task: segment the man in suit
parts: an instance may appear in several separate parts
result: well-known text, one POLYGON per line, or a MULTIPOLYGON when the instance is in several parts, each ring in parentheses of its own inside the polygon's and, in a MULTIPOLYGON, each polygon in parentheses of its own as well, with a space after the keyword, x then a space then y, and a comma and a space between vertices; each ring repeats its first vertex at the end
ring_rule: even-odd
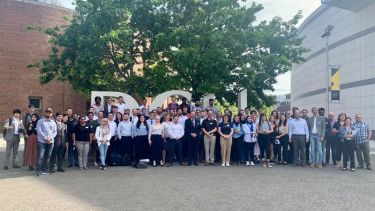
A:
POLYGON ((197 112, 193 111, 190 114, 190 118, 186 119, 185 122, 185 133, 186 139, 188 146, 188 163, 190 167, 192 165, 192 161, 194 161, 194 165, 198 165, 198 152, 199 142, 198 135, 199 137, 201 131, 201 127, 200 120, 196 118, 196 113, 197 112))
POLYGON ((108 113, 112 112, 112 106, 113 102, 112 97, 109 97, 107 100, 107 101, 104 106, 104 116, 107 117, 108 117, 108 113))
POLYGON ((315 107, 311 109, 313 116, 309 118, 308 118, 307 122, 310 135, 311 153, 311 163, 310 167, 315 167, 322 168, 323 156, 322 144, 324 140, 326 131, 325 118, 322 116, 318 115, 318 109, 315 107))
POLYGON ((4 165, 4 170, 8 170, 8 168, 12 151, 13 151, 13 168, 20 168, 20 167, 17 163, 17 157, 20 139, 20 134, 24 133, 24 126, 20 117, 22 112, 18 109, 14 109, 16 110, 13 110, 13 117, 7 119, 4 125, 4 127, 6 130, 5 136, 4 138, 6 142, 6 151, 4 165))
POLYGON ((57 171, 62 172, 66 172, 63 168, 64 154, 64 152, 67 146, 68 141, 67 138, 67 125, 62 122, 63 114, 58 112, 56 114, 56 124, 57 134, 54 139, 54 143, 51 155, 50 162, 50 172, 53 173, 55 172, 55 168, 56 160, 57 158, 57 171))

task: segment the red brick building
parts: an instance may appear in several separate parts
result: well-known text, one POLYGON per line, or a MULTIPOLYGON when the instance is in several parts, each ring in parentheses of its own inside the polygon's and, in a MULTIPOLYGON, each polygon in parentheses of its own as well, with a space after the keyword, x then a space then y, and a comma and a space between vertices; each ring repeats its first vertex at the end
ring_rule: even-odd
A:
POLYGON ((80 113, 86 111, 86 97, 81 96, 75 92, 69 82, 52 82, 46 85, 39 84, 39 70, 27 68, 27 65, 37 62, 49 55, 50 50, 50 46, 48 42, 48 36, 40 32, 27 30, 28 26, 52 27, 65 24, 64 16, 71 16, 72 11, 61 7, 29 1, 5 0, 1 0, 0 3, 0 128, 5 120, 11 113, 14 108, 20 108, 23 112, 27 112, 27 105, 30 103, 36 104, 38 114, 46 107, 52 107, 56 111, 64 111, 67 107, 72 107, 74 111, 80 113))

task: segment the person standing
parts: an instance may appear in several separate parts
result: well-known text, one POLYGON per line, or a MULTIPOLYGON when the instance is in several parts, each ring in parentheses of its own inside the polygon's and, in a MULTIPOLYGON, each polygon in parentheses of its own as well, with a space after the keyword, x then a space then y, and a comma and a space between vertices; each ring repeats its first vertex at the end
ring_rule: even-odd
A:
POLYGON ((203 123, 202 124, 202 129, 204 136, 205 159, 206 165, 216 165, 214 164, 215 154, 215 146, 216 138, 215 134, 217 130, 217 122, 213 117, 213 112, 212 110, 208 110, 207 115, 207 119, 204 119, 203 123))
POLYGON ((98 97, 98 96, 94 98, 95 100, 95 104, 92 105, 92 106, 94 109, 94 113, 97 117, 98 115, 98 114, 101 110, 102 112, 104 111, 104 107, 101 102, 102 98, 101 100, 101 97, 98 97))
POLYGON ((124 98, 121 96, 119 96, 118 99, 117 108, 118 106, 118 112, 121 112, 119 113, 124 114, 126 109, 126 105, 124 101, 124 98))
POLYGON ((229 120, 230 116, 225 114, 223 117, 223 122, 219 124, 218 131, 220 137, 221 153, 222 167, 229 167, 230 165, 230 158, 232 142, 233 129, 231 124, 229 120))
POLYGON ((167 108, 169 109, 167 110, 176 110, 180 107, 179 106, 176 102, 176 97, 175 96, 171 96, 171 103, 169 103, 167 108))
POLYGON ((117 146, 120 150, 120 153, 124 160, 129 161, 131 157, 132 147, 132 140, 134 136, 134 130, 132 122, 130 122, 128 114, 124 114, 123 117, 123 121, 120 122, 117 128, 118 143, 117 146))
POLYGON ((162 161, 163 143, 163 138, 164 134, 163 126, 160 122, 160 116, 157 115, 154 117, 155 123, 149 127, 148 140, 151 147, 151 158, 152 164, 155 168, 158 162, 160 166, 164 166, 163 159, 162 161))
POLYGON ((63 170, 64 152, 65 151, 67 144, 67 127, 62 121, 63 117, 62 113, 57 112, 55 116, 56 120, 57 132, 57 134, 54 139, 54 143, 51 155, 50 168, 51 173, 55 173, 55 168, 56 160, 57 158, 57 171, 61 172, 65 172, 64 168, 63 170))
POLYGON ((20 138, 20 134, 24 133, 24 127, 21 117, 20 119, 21 113, 22 112, 18 109, 14 109, 13 112, 13 117, 10 118, 5 122, 4 127, 6 131, 5 134, 4 139, 6 142, 6 151, 4 165, 4 170, 8 170, 8 168, 12 151, 13 151, 13 168, 21 168, 17 163, 17 158, 19 146, 20 138))
MULTIPOLYGON (((311 165, 310 160, 310 147, 311 143, 309 140, 305 145, 305 152, 306 160, 306 164, 310 166, 311 165)), ((302 109, 302 117, 300 117, 306 120, 306 122, 307 122, 309 118, 308 115, 308 110, 306 109, 302 109)))
POLYGON ((149 128, 144 115, 141 115, 135 127, 135 133, 134 131, 135 139, 135 154, 136 164, 137 162, 138 164, 141 159, 149 159, 150 157, 150 146, 148 142, 148 134, 149 128))
POLYGON ((93 112, 89 112, 88 115, 88 119, 86 123, 86 124, 89 128, 91 133, 93 134, 92 139, 90 142, 91 152, 92 154, 93 164, 96 168, 98 165, 97 166, 98 155, 98 145, 96 139, 94 135, 95 132, 97 127, 99 126, 99 122, 96 120, 94 120, 94 114, 93 112))
MULTIPOLYGON (((28 148, 27 147, 28 137, 27 128, 29 124, 32 120, 31 120, 33 113, 34 115, 35 110, 34 106, 31 104, 29 104, 28 107, 28 111, 25 115, 23 119, 23 121, 24 127, 26 131, 24 133, 24 149, 28 148)), ((26 166, 26 150, 24 150, 23 155, 23 165, 26 166)), ((36 164, 32 165, 35 166, 35 165, 36 164)))
POLYGON ((56 122, 51 119, 52 115, 52 110, 48 108, 47 108, 44 113, 44 118, 40 119, 37 123, 36 130, 37 130, 38 138, 37 162, 36 171, 36 176, 39 176, 42 169, 44 170, 41 175, 45 175, 49 173, 50 171, 49 166, 50 168, 50 159, 52 151, 54 144, 54 138, 56 137, 57 133, 57 129, 56 122))
POLYGON ((68 167, 70 168, 74 166, 79 166, 78 156, 78 152, 75 145, 74 144, 72 136, 74 129, 75 125, 78 123, 75 118, 73 118, 72 114, 70 117, 69 115, 70 112, 66 114, 68 114, 68 120, 66 124, 67 128, 68 149, 68 155, 69 165, 68 167))
POLYGON ((355 136, 356 149, 357 159, 359 164, 359 168, 364 168, 364 164, 366 164, 366 169, 368 170, 372 170, 371 165, 370 158, 370 154, 369 141, 371 138, 372 134, 371 129, 369 124, 363 121, 363 119, 362 114, 358 114, 354 117, 356 118, 356 122, 354 124, 355 128, 358 132, 356 138, 355 136))
POLYGON ((165 163, 166 159, 166 155, 168 148, 170 140, 170 136, 168 132, 168 127, 169 127, 171 123, 170 114, 168 113, 166 113, 163 118, 163 123, 162 121, 163 129, 163 140, 164 138, 163 145, 163 163, 165 163))
POLYGON ((307 124, 309 129, 309 133, 311 149, 311 163, 310 167, 313 167, 322 168, 323 156, 322 146, 321 146, 324 140, 325 136, 326 129, 325 120, 323 116, 318 116, 318 109, 315 107, 311 109, 313 116, 309 118, 308 117, 307 124))
POLYGON ((37 152, 38 138, 36 128, 39 117, 37 114, 32 114, 30 120, 26 126, 26 130, 28 138, 28 145, 26 145, 25 152, 25 165, 29 167, 30 172, 31 171, 36 169, 37 157, 37 152))
POLYGON ((213 99, 209 99, 209 106, 206 106, 205 109, 207 110, 211 110, 212 112, 212 114, 213 118, 217 118, 216 117, 218 110, 214 105, 215 100, 213 99))
MULTIPOLYGON (((80 116, 82 117, 79 117, 79 123, 75 125, 72 136, 73 142, 73 144, 77 147, 79 164, 80 170, 84 169, 88 169, 87 167, 89 148, 90 148, 90 144, 92 144, 93 132, 94 134, 93 128, 86 124, 84 116, 80 116)), ((96 131, 96 126, 95 129, 96 131)))
MULTIPOLYGON (((232 125, 234 131, 233 136, 231 153, 232 159, 234 165, 239 165, 241 160, 241 148, 244 137, 244 132, 242 124, 240 123, 240 119, 239 115, 235 115, 237 116, 234 116, 234 121, 232 125)), ((253 127, 254 131, 255 131, 256 127, 253 127)))
POLYGON ((174 115, 173 119, 173 123, 168 127, 168 133, 170 137, 169 150, 169 162, 168 167, 172 166, 173 164, 173 160, 175 155, 176 149, 177 147, 177 153, 176 158, 177 156, 180 165, 183 165, 183 146, 182 139, 185 133, 184 128, 179 122, 179 117, 174 115))
POLYGON ((339 167, 343 156, 343 142, 341 142, 341 140, 338 136, 340 131, 340 127, 344 125, 346 117, 347 117, 345 113, 340 113, 338 117, 338 119, 335 123, 333 127, 332 131, 335 135, 337 149, 336 147, 336 156, 335 154, 336 162, 336 167, 339 167))
POLYGON ((254 166, 254 149, 257 138, 256 137, 256 115, 252 114, 254 115, 249 115, 247 118, 247 120, 244 124, 243 123, 241 128, 243 129, 244 137, 244 149, 245 147, 244 154, 244 158, 246 162, 246 166, 254 166))
POLYGON ((305 145, 307 141, 309 138, 309 132, 306 120, 302 119, 301 117, 301 113, 298 109, 294 111, 295 119, 292 119, 289 124, 289 142, 293 144, 294 154, 294 162, 296 166, 300 165, 301 167, 305 167, 305 158, 306 160, 305 151, 305 145))
POLYGON ((198 137, 200 133, 201 129, 200 121, 196 118, 196 113, 195 111, 191 111, 190 116, 185 122, 185 127, 186 139, 188 146, 188 165, 191 166, 193 161, 194 161, 194 165, 198 166, 198 152, 199 142, 198 137))
POLYGON ((267 167, 271 168, 272 166, 270 163, 270 155, 271 157, 270 149, 271 135, 274 131, 271 127, 271 125, 267 119, 266 115, 264 113, 260 114, 259 121, 257 127, 258 141, 260 149, 260 152, 263 164, 263 167, 267 167))
POLYGON ((112 97, 108 97, 107 100, 106 104, 104 106, 103 113, 104 111, 104 116, 107 117, 109 116, 107 115, 111 112, 112 112, 113 101, 112 97))
POLYGON ((100 126, 96 128, 95 136, 98 144, 98 146, 100 153, 100 158, 101 164, 100 169, 102 170, 106 170, 106 158, 108 146, 110 145, 110 140, 112 136, 111 130, 109 125, 109 121, 107 118, 103 118, 105 119, 102 119, 100 126))
POLYGON ((276 136, 276 139, 278 139, 282 148, 282 164, 285 165, 287 164, 288 160, 288 139, 289 141, 288 134, 288 122, 286 115, 282 114, 280 115, 280 119, 277 130, 278 134, 278 136, 276 136))
POLYGON ((329 112, 328 117, 328 122, 326 122, 326 134, 325 136, 327 141, 326 144, 326 165, 328 165, 330 160, 331 154, 332 156, 332 161, 334 166, 336 166, 337 165, 336 160, 336 154, 337 146, 335 133, 333 131, 334 124, 335 122, 334 118, 335 116, 333 112, 329 112))
MULTIPOLYGON (((322 154, 323 152, 322 159, 322 165, 324 168, 325 164, 325 161, 326 157, 325 159, 326 151, 326 139, 323 139, 322 144, 321 142, 322 146, 322 154)), ((328 122, 328 118, 326 117, 325 116, 325 108, 321 107, 322 108, 319 108, 318 112, 319 116, 323 117, 325 121, 325 123, 328 122)))
POLYGON ((345 125, 340 127, 339 138, 340 138, 342 143, 343 143, 343 153, 344 157, 343 162, 343 166, 342 170, 347 170, 347 163, 350 159, 350 168, 353 173, 355 170, 355 160, 354 153, 356 146, 355 139, 357 132, 356 127, 352 125, 350 116, 345 119, 345 125))

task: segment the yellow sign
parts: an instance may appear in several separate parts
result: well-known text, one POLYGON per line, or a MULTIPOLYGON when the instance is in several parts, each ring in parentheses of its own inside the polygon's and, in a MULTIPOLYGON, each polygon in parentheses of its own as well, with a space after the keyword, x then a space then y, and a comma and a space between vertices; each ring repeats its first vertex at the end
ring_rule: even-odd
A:
POLYGON ((334 91, 340 91, 340 86, 341 80, 340 73, 340 69, 336 68, 332 68, 331 70, 332 72, 331 79, 330 77, 331 83, 331 90, 334 91))

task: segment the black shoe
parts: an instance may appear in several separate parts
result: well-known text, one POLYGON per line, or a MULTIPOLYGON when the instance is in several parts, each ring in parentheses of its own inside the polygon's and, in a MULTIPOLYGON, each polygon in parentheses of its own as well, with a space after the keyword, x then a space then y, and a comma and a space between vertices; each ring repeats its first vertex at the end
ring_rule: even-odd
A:
POLYGON ((373 169, 369 166, 365 169, 370 170, 371 170, 373 169))
POLYGON ((167 164, 167 167, 172 167, 173 165, 174 164, 171 163, 167 164))
POLYGON ((8 170, 8 166, 4 166, 3 168, 4 170, 8 170))
POLYGON ((205 163, 205 166, 209 166, 209 163, 205 163))
POLYGON ((21 168, 21 167, 17 165, 13 165, 13 168, 21 168))
POLYGON ((188 166, 192 166, 192 163, 188 163, 188 166))
POLYGON ((74 164, 74 166, 79 167, 79 164, 74 164))
POLYGON ((49 173, 51 174, 56 172, 54 169, 52 171, 51 169, 49 173))
POLYGON ((214 163, 210 163, 210 165, 215 166, 217 165, 213 162, 214 163))
POLYGON ((193 164, 196 166, 200 165, 196 162, 193 164))
POLYGON ((29 171, 33 171, 35 169, 33 167, 29 166, 29 171))
POLYGON ((65 172, 65 170, 63 169, 59 169, 56 171, 61 172, 65 172))
POLYGON ((364 169, 364 166, 358 166, 358 169, 364 169))

